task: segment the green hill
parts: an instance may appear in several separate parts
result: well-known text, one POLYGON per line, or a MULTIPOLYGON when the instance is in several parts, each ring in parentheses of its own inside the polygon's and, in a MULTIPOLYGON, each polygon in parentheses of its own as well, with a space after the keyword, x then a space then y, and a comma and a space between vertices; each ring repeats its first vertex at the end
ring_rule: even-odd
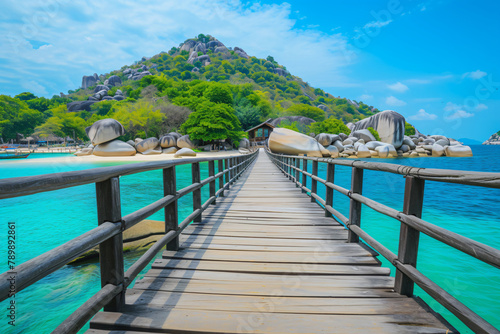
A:
POLYGON ((55 96, 50 99, 35 96, 27 91, 14 97, 0 96, 0 135, 5 141, 16 137, 17 133, 42 137, 52 135, 61 137, 74 135, 83 140, 87 139, 83 128, 102 118, 114 118, 122 122, 127 131, 127 138, 158 136, 166 132, 175 130, 190 134, 196 137, 203 127, 221 137, 236 139, 247 129, 267 119, 285 116, 305 116, 320 122, 330 117, 341 120, 345 123, 353 122, 374 114, 379 110, 362 103, 334 96, 320 89, 312 87, 300 78, 289 73, 285 66, 278 64, 271 55, 264 59, 249 56, 240 48, 228 48, 212 36, 201 34, 195 38, 189 39, 167 52, 162 52, 150 58, 143 57, 140 61, 103 75, 86 76, 82 80, 82 87, 62 96, 55 96), (94 94, 102 88, 110 88, 103 95, 94 94), (193 112, 202 114, 190 116, 193 112), (218 124, 218 118, 225 121, 218 124))

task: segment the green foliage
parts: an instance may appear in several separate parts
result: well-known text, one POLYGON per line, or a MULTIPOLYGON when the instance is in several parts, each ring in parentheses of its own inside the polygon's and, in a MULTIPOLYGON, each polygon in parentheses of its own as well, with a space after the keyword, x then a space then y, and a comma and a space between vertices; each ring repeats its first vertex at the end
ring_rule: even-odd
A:
POLYGON ((33 93, 29 92, 24 92, 15 96, 13 97, 18 99, 24 101, 31 100, 37 98, 33 93))
POLYGON ((211 101, 203 101, 197 108, 197 110, 190 114, 186 122, 182 125, 181 129, 184 133, 189 134, 190 138, 194 140, 201 140, 207 142, 216 140, 231 139, 234 143, 244 136, 241 130, 241 125, 233 109, 230 105, 223 103, 215 103, 211 101))
POLYGON ((305 104, 301 103, 303 104, 299 104, 293 105, 286 110, 286 113, 290 116, 302 116, 314 119, 318 122, 325 120, 325 112, 319 108, 315 107, 305 104))
POLYGON ((228 85, 217 83, 218 84, 213 84, 211 85, 205 90, 204 95, 209 101, 216 103, 222 103, 230 105, 234 104, 233 103, 233 98, 232 93, 228 85))
POLYGON ((298 122, 291 122, 288 120, 282 120, 277 126, 277 127, 282 128, 284 128, 298 132, 302 132, 299 129, 298 122))
POLYGON ((106 100, 96 103, 94 103, 91 107, 91 111, 96 114, 100 116, 105 116, 109 113, 113 106, 117 101, 111 100, 106 100))
POLYGON ((309 126, 309 132, 312 132, 316 134, 322 133, 335 134, 343 133, 349 135, 351 131, 342 121, 331 117, 321 122, 317 122, 313 123, 309 126))
POLYGON ((406 122, 405 123, 405 135, 409 136, 414 135, 415 135, 415 129, 410 123, 406 122))
POLYGON ((261 123, 260 119, 261 117, 261 111, 259 107, 253 105, 247 98, 240 99, 235 107, 237 117, 240 122, 243 129, 247 130, 261 123))
POLYGON ((498 135, 500 136, 500 131, 498 131, 497 134, 498 135))
POLYGON ((368 127, 367 130, 369 130, 372 135, 374 136, 377 141, 380 141, 381 140, 379 134, 374 128, 370 127, 368 127))
POLYGON ((113 118, 120 122, 124 127, 127 133, 127 138, 132 139, 144 134, 143 138, 155 136, 158 137, 162 134, 162 126, 165 116, 160 110, 158 106, 150 102, 143 100, 132 103, 118 103, 114 108, 113 118))
POLYGON ((52 136, 67 137, 65 136, 73 137, 73 135, 80 139, 86 139, 85 128, 87 124, 77 113, 68 113, 65 105, 61 105, 52 109, 51 112, 53 116, 48 118, 43 124, 36 127, 35 130, 34 135, 38 136, 42 138, 52 136))
POLYGON ((35 127, 43 123, 44 115, 37 110, 30 109, 27 103, 16 98, 11 98, 10 96, 0 95, 0 137, 7 141, 11 139, 16 139, 18 132, 25 136, 31 135, 35 127))

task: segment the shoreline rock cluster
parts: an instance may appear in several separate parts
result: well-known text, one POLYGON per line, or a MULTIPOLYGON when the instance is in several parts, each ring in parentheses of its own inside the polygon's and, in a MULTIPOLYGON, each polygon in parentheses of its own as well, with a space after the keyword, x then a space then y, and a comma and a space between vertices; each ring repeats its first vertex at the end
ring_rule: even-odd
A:
POLYGON ((146 139, 138 138, 126 142, 116 139, 126 133, 121 123, 113 119, 104 119, 96 122, 91 126, 86 128, 86 132, 91 141, 89 146, 78 151, 73 155, 80 156, 93 155, 106 157, 117 156, 132 156, 138 154, 148 155, 167 154, 174 154, 174 157, 196 156, 196 152, 193 151, 195 144, 189 139, 189 135, 184 135, 174 132, 169 133, 159 138, 151 137, 146 139))
POLYGON ((269 146, 272 152, 294 155, 303 154, 314 157, 351 158, 355 159, 360 158, 435 157, 445 156, 450 157, 467 157, 472 156, 472 149, 453 139, 438 135, 430 136, 423 135, 417 131, 416 135, 408 136, 404 135, 405 127, 405 118, 394 111, 387 110, 353 124, 348 124, 352 134, 348 135, 343 133, 335 134, 320 133, 313 138, 291 130, 279 128, 274 129, 269 138, 269 146), (373 127, 379 134, 381 140, 377 141, 373 134, 366 128, 373 127))
POLYGON ((500 145, 500 131, 496 133, 492 135, 491 135, 489 139, 482 143, 482 145, 500 145))

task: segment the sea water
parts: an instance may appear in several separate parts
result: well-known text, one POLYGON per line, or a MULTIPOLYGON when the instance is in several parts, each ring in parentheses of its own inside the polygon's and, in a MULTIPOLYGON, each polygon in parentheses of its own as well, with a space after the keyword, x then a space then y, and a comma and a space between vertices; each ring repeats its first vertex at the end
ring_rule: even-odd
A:
MULTIPOLYGON (((84 233, 97 226, 95 184, 81 186, 0 201, 0 271, 7 271, 7 238, 8 222, 16 222, 16 263, 20 264, 84 233)), ((16 327, 7 325, 8 300, 0 303, 0 333, 49 333, 77 308, 100 289, 99 267, 98 263, 74 266, 66 266, 16 295, 16 327)), ((500 275, 497 269, 421 234, 417 268, 423 273, 496 327, 500 327, 500 275)), ((429 222, 496 248, 500 249, 500 212, 498 204, 500 190, 426 181, 423 218, 429 222)), ((365 159, 371 161, 387 162, 418 167, 496 172, 500 172, 500 147, 490 146, 473 146, 474 158, 431 158, 365 159)), ((126 215, 159 199, 163 196, 161 171, 153 171, 120 177, 122 208, 122 214, 126 215)), ((404 176, 374 171, 364 171, 363 195, 398 210, 402 210, 404 191, 404 176)), ((0 162, 0 178, 36 175, 117 165, 122 163, 83 163, 63 162, 55 164, 42 162, 50 155, 30 155, 33 162, 0 162)), ((363 206, 361 227, 392 251, 397 254, 400 223, 363 206)), ((418 288, 414 292, 462 332, 471 333, 458 319, 418 288)), ((178 190, 192 183, 190 165, 177 166, 178 190)), ((336 166, 335 182, 346 188, 350 188, 350 167, 336 166)), ((179 222, 192 211, 192 196, 186 196, 179 200, 179 222)), ((348 217, 349 200, 342 194, 334 193, 334 207, 348 217)), ((140 255, 126 255, 125 266, 130 266, 140 255)), ((208 177, 208 165, 201 163, 202 179, 208 177)), ((326 169, 325 164, 319 164, 319 176, 325 179, 326 169)), ((208 186, 202 190, 202 201, 208 200, 208 186)), ((163 220, 161 211, 148 218, 155 220, 163 220)), ((325 188, 319 184, 318 193, 324 198, 325 188)), ((390 263, 383 259, 383 265, 392 269, 392 276, 394 271, 390 263)), ((64 155, 54 153, 51 157, 64 155)))

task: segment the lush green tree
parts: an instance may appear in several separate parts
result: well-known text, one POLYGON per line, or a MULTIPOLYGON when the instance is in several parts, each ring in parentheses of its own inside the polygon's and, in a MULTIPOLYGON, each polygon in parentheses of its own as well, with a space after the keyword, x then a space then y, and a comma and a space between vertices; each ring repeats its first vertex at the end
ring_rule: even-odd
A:
POLYGON ((277 126, 277 127, 282 128, 284 128, 298 132, 302 132, 299 129, 298 122, 291 122, 288 120, 282 120, 277 126))
POLYGON ((94 103, 91 107, 91 111, 95 113, 100 116, 106 116, 111 110, 114 105, 117 101, 111 100, 105 100, 97 103, 94 103))
POLYGON ((151 102, 141 100, 134 103, 121 103, 114 106, 114 113, 112 114, 113 118, 120 122, 124 127, 127 133, 127 138, 131 139, 137 137, 139 131, 143 131, 146 137, 159 136, 162 134, 162 126, 165 119, 165 114, 161 113, 160 108, 151 102))
POLYGON ((211 101, 205 101, 198 106, 197 110, 190 114, 186 122, 182 125, 181 129, 184 133, 189 134, 190 138, 194 140, 201 140, 207 142, 217 140, 230 139, 235 142, 242 138, 244 134, 241 130, 241 125, 232 107, 224 103, 215 103, 211 101))
POLYGON ((259 107, 255 106, 249 101, 243 97, 235 107, 236 114, 240 122, 243 129, 247 130, 261 123, 260 118, 261 120, 261 111, 259 107))
POLYGON ((15 96, 14 97, 19 99, 23 101, 31 100, 37 98, 33 93, 29 92, 24 92, 15 96))
POLYGON ((309 132, 312 132, 316 134, 322 133, 335 134, 343 133, 349 135, 351 131, 342 121, 331 117, 321 122, 317 122, 313 123, 309 126, 309 132))
POLYGON ((325 120, 325 112, 319 108, 305 104, 296 104, 289 107, 286 111, 286 113, 290 116, 302 116, 314 119, 318 122, 325 120))
POLYGON ((53 116, 48 118, 42 125, 36 127, 34 134, 40 137, 56 136, 63 137, 71 137, 75 136, 80 139, 86 139, 85 126, 86 128, 87 122, 83 118, 79 117, 77 113, 68 113, 65 105, 61 105, 52 109, 51 112, 53 116))
POLYGON ((406 122, 405 123, 405 135, 409 136, 414 135, 415 135, 415 129, 410 123, 406 122))
POLYGON ((211 83, 205 91, 203 95, 210 101, 216 103, 222 103, 230 105, 234 104, 233 103, 233 96, 231 90, 227 84, 215 83, 211 83))
POLYGON ((43 123, 44 117, 42 113, 36 110, 30 109, 25 101, 24 101, 4 95, 0 95, 0 137, 6 141, 17 138, 17 134, 19 133, 25 136, 28 136, 32 134, 35 127, 43 123))
POLYGON ((369 130, 372 135, 374 136, 377 141, 380 141, 381 140, 379 134, 374 128, 370 127, 368 127, 367 130, 369 130))

